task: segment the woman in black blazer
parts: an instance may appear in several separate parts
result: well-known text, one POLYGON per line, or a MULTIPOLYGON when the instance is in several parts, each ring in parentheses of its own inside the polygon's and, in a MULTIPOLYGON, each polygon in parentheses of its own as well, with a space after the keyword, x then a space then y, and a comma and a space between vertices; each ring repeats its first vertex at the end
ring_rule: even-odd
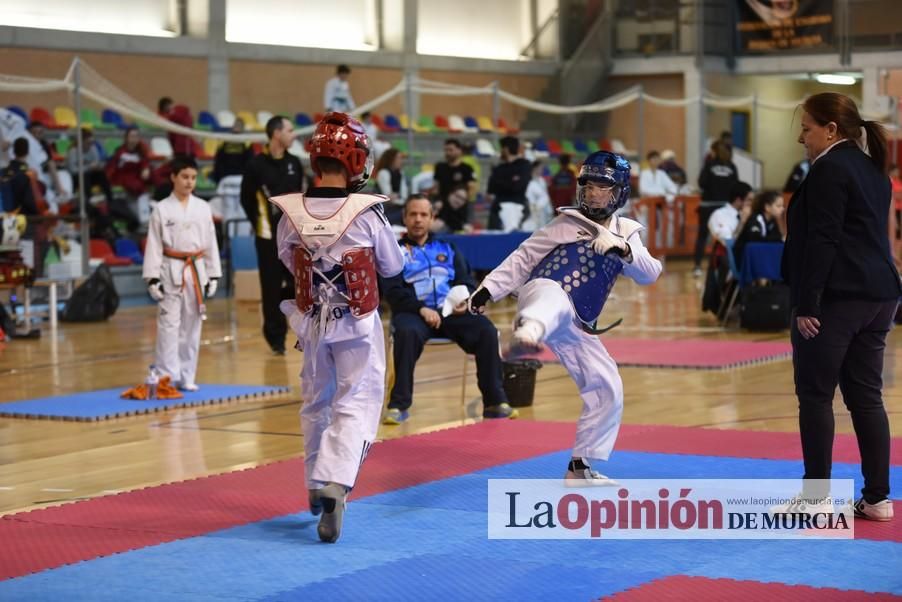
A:
MULTIPOLYGON (((850 411, 861 454, 864 483, 861 499, 855 502, 855 516, 876 520, 890 520, 894 514, 889 489, 890 432, 882 397, 882 373, 885 342, 902 289, 891 254, 887 232, 891 190, 887 170, 887 143, 884 129, 875 122, 862 120, 854 101, 836 92, 811 95, 803 104, 799 142, 804 145, 811 164, 809 174, 791 199, 787 215, 788 234, 782 261, 783 278, 789 283, 794 316, 791 333, 796 394, 799 400, 799 423, 806 479, 830 479, 834 430, 833 400, 837 384, 850 411)), ((805 497, 819 497, 828 492, 806 481, 805 497)))

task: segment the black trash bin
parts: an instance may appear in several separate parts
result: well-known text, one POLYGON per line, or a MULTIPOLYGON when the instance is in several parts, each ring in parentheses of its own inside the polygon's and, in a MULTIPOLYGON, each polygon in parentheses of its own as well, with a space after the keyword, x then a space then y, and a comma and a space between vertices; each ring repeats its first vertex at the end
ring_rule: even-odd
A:
POLYGON ((511 407, 530 407, 533 403, 537 370, 542 366, 541 362, 534 360, 519 360, 521 361, 503 362, 503 387, 511 407))

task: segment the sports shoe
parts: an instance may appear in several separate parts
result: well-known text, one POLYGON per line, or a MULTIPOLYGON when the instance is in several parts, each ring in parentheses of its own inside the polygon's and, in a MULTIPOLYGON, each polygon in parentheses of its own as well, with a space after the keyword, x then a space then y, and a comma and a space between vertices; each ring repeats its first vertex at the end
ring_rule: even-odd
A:
POLYGON ((199 390, 199 386, 193 383, 181 383, 178 385, 178 389, 187 392, 195 392, 199 390))
POLYGON ((505 402, 500 404, 489 406, 485 406, 483 410, 483 419, 498 419, 507 418, 514 419, 519 416, 519 412, 515 409, 505 402))
POLYGON ((399 425, 406 421, 409 417, 409 411, 396 408, 389 408, 385 413, 383 417, 382 424, 387 425, 399 425))
POLYGON ((344 513, 346 506, 347 488, 337 483, 329 483, 318 491, 318 498, 323 510, 317 529, 320 540, 326 543, 335 543, 340 537, 344 513))
POLYGON ((769 514, 805 514, 809 515, 818 514, 832 514, 836 511, 831 501, 817 501, 804 498, 804 493, 800 492, 794 496, 792 500, 786 503, 770 507, 769 514))
POLYGON ((320 489, 309 489, 308 491, 308 495, 309 507, 311 512, 315 517, 321 514, 323 509, 322 504, 319 498, 320 489))
POLYGON ((524 318, 519 318, 515 324, 510 344, 503 354, 504 360, 511 360, 535 354, 543 350, 544 346, 542 342, 544 335, 544 326, 536 320, 524 318))
POLYGON ((700 278, 703 274, 702 268, 698 266, 694 267, 694 268, 692 273, 694 278, 700 278))
POLYGON ((573 458, 569 463, 567 472, 565 474, 565 487, 616 486, 620 485, 617 481, 592 469, 590 465, 582 458, 573 458))
POLYGON ((891 500, 887 499, 882 500, 874 504, 869 504, 862 498, 855 502, 854 507, 854 513, 856 517, 877 521, 889 521, 893 519, 893 504, 891 500))

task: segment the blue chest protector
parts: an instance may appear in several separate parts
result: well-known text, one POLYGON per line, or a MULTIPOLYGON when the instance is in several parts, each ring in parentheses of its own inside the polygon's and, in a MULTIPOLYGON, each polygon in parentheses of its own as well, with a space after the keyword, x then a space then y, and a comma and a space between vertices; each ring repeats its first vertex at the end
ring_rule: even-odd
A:
POLYGON ((418 299, 430 308, 435 309, 441 307, 451 287, 451 283, 455 277, 453 249, 449 243, 439 240, 431 240, 421 247, 406 245, 402 245, 402 254, 405 260, 403 274, 404 280, 413 285, 418 299))
POLYGON ((600 314, 618 276, 623 271, 623 264, 619 257, 612 255, 598 255, 593 249, 590 242, 574 242, 559 245, 538 263, 530 275, 529 280, 544 278, 557 282, 570 297, 580 321, 588 325, 594 324, 600 314))

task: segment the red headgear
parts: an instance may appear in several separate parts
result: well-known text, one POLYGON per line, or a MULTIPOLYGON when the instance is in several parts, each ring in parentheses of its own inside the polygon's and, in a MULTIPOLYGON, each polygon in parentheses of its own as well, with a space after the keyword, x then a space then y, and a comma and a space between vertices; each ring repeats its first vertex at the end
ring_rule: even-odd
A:
POLYGON ((330 112, 317 124, 314 134, 306 143, 306 148, 310 155, 311 164, 317 176, 321 177, 316 160, 321 157, 336 159, 344 165, 348 174, 348 188, 350 192, 357 192, 364 187, 372 171, 372 157, 369 140, 362 124, 356 119, 344 113, 330 112))

